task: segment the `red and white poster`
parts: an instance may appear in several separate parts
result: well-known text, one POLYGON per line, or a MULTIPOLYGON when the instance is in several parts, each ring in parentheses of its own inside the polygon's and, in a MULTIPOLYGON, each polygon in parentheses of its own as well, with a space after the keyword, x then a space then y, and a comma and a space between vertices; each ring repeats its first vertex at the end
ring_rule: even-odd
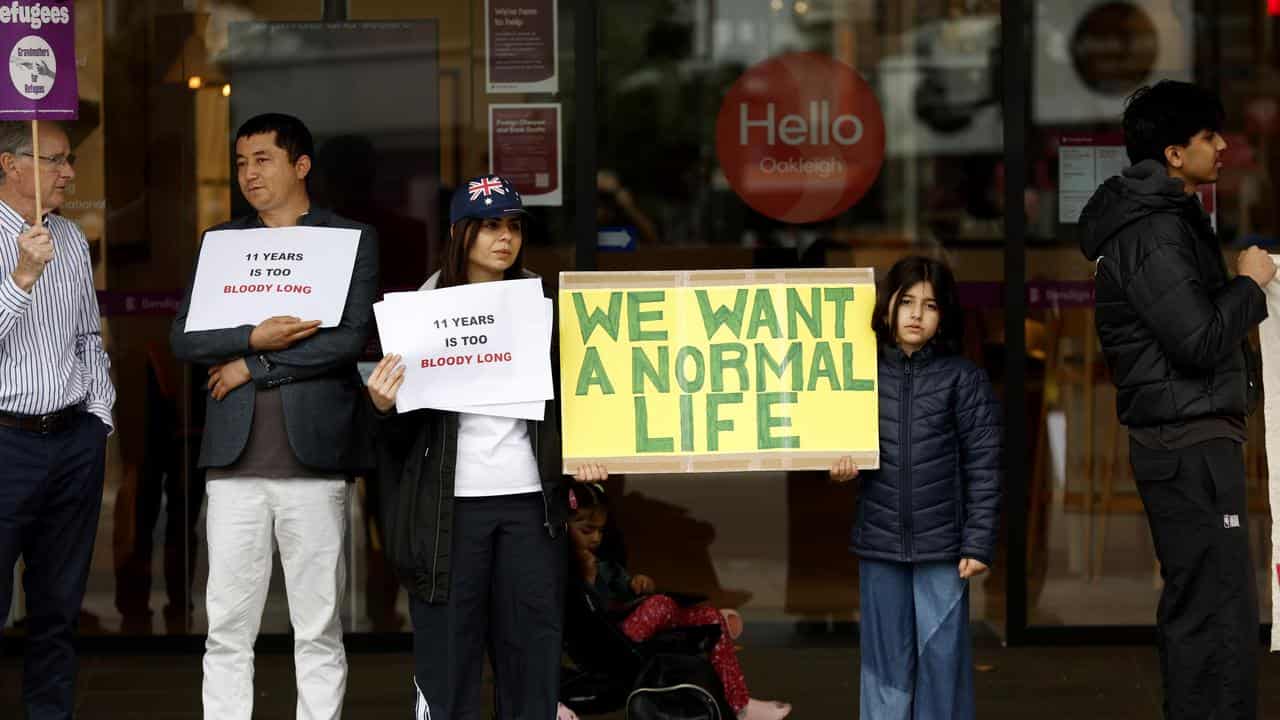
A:
POLYGON ((270 317, 282 315, 321 321, 321 327, 335 327, 340 323, 348 294, 360 237, 360 231, 340 228, 291 226, 287 227, 212 231, 204 234, 191 293, 190 309, 183 331, 190 332, 256 325, 270 317))
POLYGON ((404 361, 404 381, 395 404, 400 412, 431 408, 497 416, 542 420, 546 401, 554 396, 549 347, 552 335, 552 302, 544 296, 539 279, 522 279, 499 283, 473 283, 462 286, 415 292, 389 293, 373 307, 383 351, 400 355, 404 361))
POLYGON ((554 93, 558 91, 558 38, 557 5, 556 0, 485 0, 486 60, 486 90, 490 93, 554 93))
POLYGON ((538 104, 490 104, 489 123, 489 145, 490 173, 505 177, 513 183, 522 196, 525 205, 561 206, 563 202, 563 187, 561 121, 561 106, 557 103, 538 104))
POLYGON ((790 223, 809 223, 827 220, 844 212, 864 196, 878 178, 885 154, 885 125, 880 105, 870 85, 854 69, 824 53, 808 52, 783 54, 750 67, 732 86, 722 103, 716 126, 717 158, 730 187, 753 209, 771 218, 790 223))

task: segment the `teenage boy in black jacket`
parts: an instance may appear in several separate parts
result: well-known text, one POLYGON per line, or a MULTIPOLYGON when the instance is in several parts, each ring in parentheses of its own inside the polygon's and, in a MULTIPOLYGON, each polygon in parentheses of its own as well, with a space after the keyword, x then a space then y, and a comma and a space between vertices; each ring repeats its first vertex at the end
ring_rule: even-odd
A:
POLYGON ((1268 315, 1263 287, 1277 274, 1267 253, 1253 246, 1238 255, 1236 277, 1229 276, 1216 234, 1195 193, 1197 186, 1216 182, 1226 144, 1220 134, 1225 112, 1220 100, 1207 90, 1182 82, 1166 81, 1138 90, 1128 101, 1123 119, 1126 147, 1132 166, 1100 187, 1081 215, 1081 249, 1096 266, 1096 328, 1117 388, 1117 414, 1129 430, 1131 464, 1148 518, 1164 584, 1156 618, 1167 718, 1255 718, 1259 615, 1249 541, 1242 445, 1246 437, 1245 423, 1259 389, 1246 336, 1268 315))

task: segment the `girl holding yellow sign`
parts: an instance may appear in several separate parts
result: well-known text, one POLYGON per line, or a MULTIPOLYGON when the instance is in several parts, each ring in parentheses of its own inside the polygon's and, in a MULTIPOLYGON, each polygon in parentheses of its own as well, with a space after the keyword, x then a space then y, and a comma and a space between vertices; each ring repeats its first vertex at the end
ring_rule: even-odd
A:
MULTIPOLYGON (((861 717, 894 720, 917 718, 971 720, 975 715, 967 580, 988 570, 994 552, 1000 493, 1000 408, 986 374, 959 354, 963 327, 954 277, 948 266, 928 258, 910 257, 895 263, 882 282, 872 322, 879 346, 880 469, 863 474, 851 549, 860 557, 861 717)), ((844 483, 860 475, 848 456, 831 468, 831 478, 844 483)))

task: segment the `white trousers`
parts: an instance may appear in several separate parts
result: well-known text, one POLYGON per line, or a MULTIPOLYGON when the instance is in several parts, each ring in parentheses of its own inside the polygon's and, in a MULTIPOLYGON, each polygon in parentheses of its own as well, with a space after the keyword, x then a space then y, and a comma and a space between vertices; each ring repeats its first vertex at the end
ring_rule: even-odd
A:
POLYGON ((344 584, 343 540, 347 488, 342 480, 234 478, 208 481, 207 532, 210 570, 206 594, 209 627, 203 666, 203 707, 206 720, 251 720, 253 708, 254 643, 259 631, 272 569, 273 537, 280 550, 294 641, 298 720, 338 720, 342 714, 347 668, 339 610, 344 584))

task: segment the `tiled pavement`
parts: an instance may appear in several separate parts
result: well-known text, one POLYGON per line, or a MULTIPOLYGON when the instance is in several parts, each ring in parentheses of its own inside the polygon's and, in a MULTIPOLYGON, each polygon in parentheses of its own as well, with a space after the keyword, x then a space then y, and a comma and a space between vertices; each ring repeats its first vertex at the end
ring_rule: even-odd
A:
MULTIPOLYGON (((978 717, 984 720, 1075 718, 1159 719, 1159 680, 1154 648, 1148 647, 1065 647, 1009 648, 989 647, 977 650, 978 717)), ((83 657, 78 720, 191 720, 200 718, 200 659, 198 655, 100 654, 83 657)), ((742 657, 749 681, 759 696, 792 700, 798 720, 857 717, 856 653, 850 645, 843 647, 743 647, 742 657)), ((411 658, 408 654, 351 653, 345 718, 407 720, 411 703, 411 658)), ((260 653, 257 662, 255 718, 292 719, 294 698, 291 658, 286 654, 260 653)), ((12 656, 0 659, 0 718, 20 718, 20 660, 12 656)), ((1261 718, 1280 717, 1280 656, 1262 658, 1261 718)), ((621 720, 621 713, 598 717, 621 720)))

